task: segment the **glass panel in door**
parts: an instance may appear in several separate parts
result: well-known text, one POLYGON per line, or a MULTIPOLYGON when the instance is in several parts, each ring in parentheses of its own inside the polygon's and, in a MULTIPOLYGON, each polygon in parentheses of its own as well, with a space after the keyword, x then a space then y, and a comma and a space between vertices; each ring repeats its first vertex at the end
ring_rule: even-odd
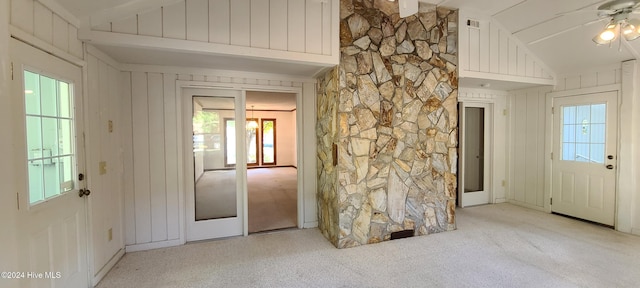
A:
POLYGON ((238 188, 236 163, 236 145, 234 113, 235 107, 235 98, 210 96, 211 97, 193 97, 193 150, 195 194, 195 220, 199 221, 234 217, 238 217, 237 204, 237 194, 238 188))

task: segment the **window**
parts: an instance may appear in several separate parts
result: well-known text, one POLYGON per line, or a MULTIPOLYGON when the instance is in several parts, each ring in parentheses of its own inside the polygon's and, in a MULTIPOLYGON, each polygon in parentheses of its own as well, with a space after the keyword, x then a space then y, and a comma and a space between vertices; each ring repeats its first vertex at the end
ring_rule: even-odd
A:
POLYGON ((603 164, 605 157, 605 142, 606 104, 590 104, 592 105, 569 106, 562 107, 562 160, 570 161, 598 163, 603 164))
POLYGON ((75 166, 74 127, 72 86, 65 82, 29 71, 24 71, 26 131, 28 168, 29 203, 34 204, 73 190, 74 186, 73 178, 75 166))
POLYGON ((194 151, 219 151, 221 148, 220 125, 219 114, 218 112, 202 110, 195 112, 193 119, 194 147, 194 151))
POLYGON ((262 119, 262 165, 276 165, 276 150, 275 139, 276 119, 262 119))

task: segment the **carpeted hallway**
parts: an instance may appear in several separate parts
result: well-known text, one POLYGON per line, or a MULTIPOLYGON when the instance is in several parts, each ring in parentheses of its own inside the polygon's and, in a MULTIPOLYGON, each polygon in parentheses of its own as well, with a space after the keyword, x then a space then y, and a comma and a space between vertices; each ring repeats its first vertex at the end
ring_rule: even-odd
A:
POLYGON ((317 229, 291 230, 189 244, 183 246, 126 254, 97 287, 125 287, 172 287, 636 287, 640 281, 640 237, 617 232, 607 228, 555 215, 548 214, 509 204, 496 204, 456 210, 458 230, 425 236, 397 240, 342 250, 335 249, 317 229))

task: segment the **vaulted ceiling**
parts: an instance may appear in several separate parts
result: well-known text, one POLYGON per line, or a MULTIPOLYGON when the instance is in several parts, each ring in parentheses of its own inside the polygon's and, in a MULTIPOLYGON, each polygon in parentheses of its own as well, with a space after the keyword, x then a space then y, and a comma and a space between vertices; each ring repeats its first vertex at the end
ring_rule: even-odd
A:
MULTIPOLYGON (((453 8, 465 9, 489 16, 506 28, 552 69, 558 74, 571 73, 606 65, 615 65, 627 59, 640 58, 640 39, 630 42, 621 41, 609 46, 596 46, 591 40, 607 23, 597 15, 596 7, 608 1, 596 0, 419 0, 423 2, 453 8)), ((96 25, 120 19, 175 2, 177 0, 55 0, 79 18, 84 25, 96 25)), ((248 62, 244 68, 251 70, 252 63, 248 62)), ((302 71, 292 71, 293 74, 298 74, 302 71)), ((640 14, 632 16, 640 19, 640 14)), ((118 52, 126 54, 126 50, 118 52)))

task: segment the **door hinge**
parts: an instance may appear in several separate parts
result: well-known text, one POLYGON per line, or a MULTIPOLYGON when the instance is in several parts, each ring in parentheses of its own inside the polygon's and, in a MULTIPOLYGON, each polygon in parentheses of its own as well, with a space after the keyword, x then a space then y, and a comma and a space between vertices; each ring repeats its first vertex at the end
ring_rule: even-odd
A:
POLYGON ((553 151, 550 155, 551 160, 553 160, 553 151))
POLYGON ((17 209, 20 210, 20 201, 19 194, 17 191, 16 195, 17 203, 17 209))
POLYGON ((12 61, 10 64, 10 68, 11 80, 14 80, 14 65, 12 61))
POLYGON ((551 107, 551 114, 554 114, 555 109, 553 108, 555 107, 551 107))
POLYGON ((550 198, 550 205, 552 205, 553 201, 552 202, 552 198, 550 198))

